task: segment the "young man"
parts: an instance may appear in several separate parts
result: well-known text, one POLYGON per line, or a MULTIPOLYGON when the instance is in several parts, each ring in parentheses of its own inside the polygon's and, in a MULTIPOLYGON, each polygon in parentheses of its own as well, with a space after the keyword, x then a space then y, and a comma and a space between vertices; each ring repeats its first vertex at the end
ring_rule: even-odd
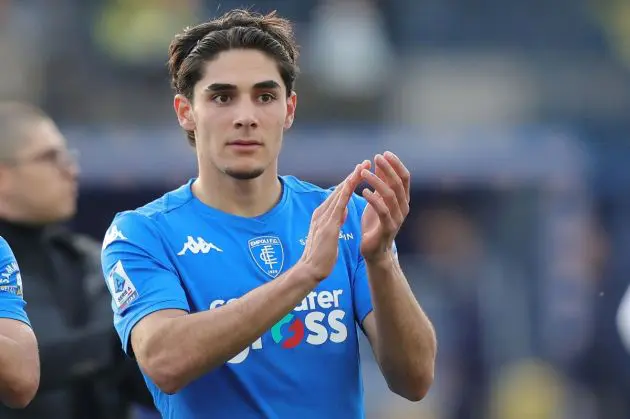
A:
POLYGON ((13 408, 22 408, 28 405, 34 397, 39 385, 40 372, 38 351, 36 338, 30 326, 29 319, 25 311, 25 302, 22 296, 22 284, 19 267, 7 242, 0 236, 0 401, 7 406, 13 408))
POLYGON ((391 390, 411 400, 422 400, 432 383, 436 344, 433 329, 411 292, 395 256, 394 239, 409 209, 409 172, 392 153, 376 156, 374 173, 368 160, 358 165, 334 191, 324 190, 290 176, 278 177, 277 163, 284 131, 292 126, 297 102, 294 87, 297 51, 289 22, 272 14, 265 16, 235 10, 215 20, 188 29, 174 39, 169 49, 176 115, 197 153, 199 177, 144 207, 117 215, 106 235, 102 255, 103 270, 113 297, 114 322, 126 352, 137 358, 159 411, 166 418, 344 418, 363 418, 362 395, 356 324, 366 332, 391 390), (376 192, 364 192, 365 200, 352 193, 361 181, 367 181, 376 192))

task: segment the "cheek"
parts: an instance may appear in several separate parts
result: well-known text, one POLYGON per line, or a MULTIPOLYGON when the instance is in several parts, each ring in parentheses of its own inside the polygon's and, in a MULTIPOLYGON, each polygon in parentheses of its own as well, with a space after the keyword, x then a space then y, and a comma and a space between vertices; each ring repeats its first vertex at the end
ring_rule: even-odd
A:
POLYGON ((287 117, 286 107, 279 107, 269 111, 266 117, 269 121, 273 121, 271 125, 275 131, 280 131, 284 130, 285 125, 287 117))
POLYGON ((196 120, 196 128, 197 134, 200 138, 201 141, 209 144, 220 142, 221 136, 228 132, 231 128, 233 119, 231 119, 227 112, 207 112, 198 116, 196 120))
POLYGON ((30 191, 35 195, 35 190, 38 196, 39 195, 44 199, 48 199, 57 195, 64 186, 65 179, 63 179, 61 174, 58 169, 50 167, 50 170, 45 169, 34 171, 28 174, 28 176, 24 176, 22 186, 30 191))
POLYGON ((50 186, 50 180, 46 179, 45 176, 41 176, 37 171, 23 170, 18 176, 14 177, 12 183, 14 192, 24 195, 36 195, 45 192, 50 186))

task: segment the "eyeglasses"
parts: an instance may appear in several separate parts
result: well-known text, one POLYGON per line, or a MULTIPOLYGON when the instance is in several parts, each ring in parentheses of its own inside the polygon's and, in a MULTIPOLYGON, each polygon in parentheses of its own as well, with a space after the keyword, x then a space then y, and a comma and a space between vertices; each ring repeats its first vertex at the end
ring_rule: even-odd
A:
POLYGON ((50 163, 62 167, 78 165, 79 151, 75 149, 62 149, 56 148, 43 151, 33 155, 21 158, 9 159, 2 161, 6 164, 13 165, 13 166, 22 165, 33 163, 50 163))

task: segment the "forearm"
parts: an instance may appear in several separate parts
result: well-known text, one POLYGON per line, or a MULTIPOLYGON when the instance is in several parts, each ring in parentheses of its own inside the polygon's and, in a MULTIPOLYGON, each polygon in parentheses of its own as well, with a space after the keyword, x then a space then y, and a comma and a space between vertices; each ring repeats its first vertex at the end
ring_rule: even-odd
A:
POLYGON ((215 309, 169 319, 152 335, 151 341, 144 346, 155 351, 147 357, 157 369, 162 364, 168 392, 175 392, 195 379, 221 365, 241 352, 297 306, 318 283, 310 274, 298 265, 276 279, 251 291, 235 301, 215 309))
POLYGON ((395 256, 391 254, 386 260, 366 264, 372 296, 377 333, 376 332, 375 353, 389 385, 397 393, 412 399, 422 398, 432 383, 433 379, 436 350, 436 339, 432 324, 419 305, 395 256))
POLYGON ((32 359, 29 355, 30 351, 25 349, 17 342, 0 334, 0 401, 7 406, 14 408, 20 408, 26 406, 32 398, 37 387, 38 377, 32 373, 35 369, 39 370, 38 359, 32 359))

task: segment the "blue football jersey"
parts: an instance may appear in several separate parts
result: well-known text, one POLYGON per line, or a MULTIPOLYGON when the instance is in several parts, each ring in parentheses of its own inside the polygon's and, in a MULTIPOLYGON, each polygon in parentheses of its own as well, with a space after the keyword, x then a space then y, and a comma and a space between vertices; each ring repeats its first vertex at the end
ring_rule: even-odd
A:
MULTIPOLYGON (((125 351, 130 352, 130 334, 135 324, 150 313, 165 309, 180 309, 191 313, 216 309, 275 279, 296 263, 303 253, 313 212, 331 192, 289 176, 280 178, 283 186, 282 198, 272 210, 258 217, 248 218, 232 215, 207 206, 194 196, 191 189, 192 181, 141 208, 117 214, 107 232, 103 243, 102 262, 104 275, 113 298, 114 324, 125 351)), ((365 264, 360 254, 361 217, 367 201, 355 194, 348 205, 348 217, 340 232, 338 261, 331 275, 323 281, 296 307, 261 337, 228 362, 203 376, 173 395, 164 394, 146 375, 145 379, 159 411, 166 418, 250 418, 351 419, 364 417, 357 328, 372 309, 365 264)))
POLYGON ((23 291, 20 270, 13 253, 6 240, 0 237, 0 318, 7 318, 21 321, 30 325, 28 317, 25 311, 25 302, 23 298, 23 291))

